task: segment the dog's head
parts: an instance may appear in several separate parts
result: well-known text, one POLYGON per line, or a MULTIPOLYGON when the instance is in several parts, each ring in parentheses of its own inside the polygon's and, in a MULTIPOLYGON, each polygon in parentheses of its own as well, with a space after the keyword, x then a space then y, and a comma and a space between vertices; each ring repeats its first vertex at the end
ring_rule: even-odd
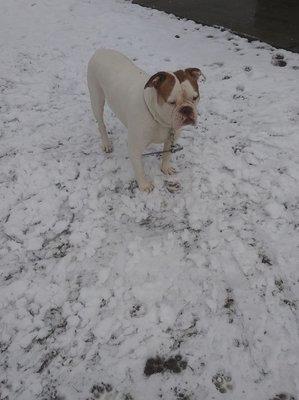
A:
POLYGON ((203 76, 199 68, 188 68, 186 69, 173 72, 168 72, 162 71, 155 74, 149 79, 144 87, 145 91, 151 91, 151 106, 155 108, 155 112, 164 121, 176 130, 186 125, 195 125, 197 121, 197 109, 196 107, 200 98, 198 83, 199 77, 203 76))

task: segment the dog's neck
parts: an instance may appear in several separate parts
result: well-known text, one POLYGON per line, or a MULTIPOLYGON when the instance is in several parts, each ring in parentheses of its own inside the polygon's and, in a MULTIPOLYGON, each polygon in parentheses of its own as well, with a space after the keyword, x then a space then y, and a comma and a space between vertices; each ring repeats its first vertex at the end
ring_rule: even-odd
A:
POLYGON ((169 129, 172 128, 171 122, 170 121, 166 121, 158 112, 155 107, 156 101, 156 97, 157 95, 154 89, 148 88, 144 91, 144 99, 148 109, 154 120, 160 124, 162 126, 169 129))

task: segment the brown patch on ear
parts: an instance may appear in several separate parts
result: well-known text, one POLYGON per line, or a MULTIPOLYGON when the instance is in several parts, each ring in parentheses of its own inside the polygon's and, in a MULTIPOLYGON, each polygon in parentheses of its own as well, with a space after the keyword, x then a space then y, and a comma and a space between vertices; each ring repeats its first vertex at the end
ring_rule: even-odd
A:
POLYGON ((185 71, 183 70, 177 70, 179 71, 175 71, 174 74, 178 79, 180 83, 181 83, 187 79, 187 76, 185 71))
POLYGON ((167 72, 163 71, 161 71, 152 76, 146 84, 144 88, 153 87, 157 90, 158 96, 166 101, 167 101, 168 98, 175 84, 175 80, 174 76, 167 72))
POLYGON ((190 68, 189 68, 185 70, 186 72, 187 78, 196 92, 199 93, 198 80, 199 76, 194 70, 196 69, 190 68), (191 70, 194 72, 189 71, 191 70))
POLYGON ((184 70, 179 70, 174 72, 180 83, 184 82, 185 80, 189 80, 195 91, 199 92, 198 86, 198 82, 197 82, 200 76, 204 76, 199 68, 188 68, 184 70))
POLYGON ((151 87, 153 87, 157 89, 162 83, 166 78, 167 73, 163 71, 162 71, 160 72, 159 72, 150 77, 150 78, 146 84, 144 88, 151 87))
POLYGON ((203 75, 200 69, 198 68, 188 68, 184 71, 186 71, 186 73, 190 75, 197 80, 198 80, 201 75, 203 75))

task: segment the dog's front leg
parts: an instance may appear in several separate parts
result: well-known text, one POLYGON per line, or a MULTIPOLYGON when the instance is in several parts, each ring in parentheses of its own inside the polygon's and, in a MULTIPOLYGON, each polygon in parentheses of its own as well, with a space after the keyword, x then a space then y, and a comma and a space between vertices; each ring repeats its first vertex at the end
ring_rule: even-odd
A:
POLYGON ((168 136, 164 143, 163 151, 166 151, 162 156, 161 170, 164 174, 169 175, 175 174, 176 172, 175 168, 172 166, 171 161, 171 154, 170 150, 172 145, 174 145, 175 141, 176 140, 171 140, 170 136, 169 138, 168 136))
POLYGON ((128 139, 129 149, 129 153, 130 157, 133 167, 138 186, 141 191, 150 192, 154 189, 154 185, 152 181, 151 181, 146 178, 142 161, 142 153, 146 147, 146 143, 142 142, 139 140, 134 140, 129 134, 129 141, 128 139))

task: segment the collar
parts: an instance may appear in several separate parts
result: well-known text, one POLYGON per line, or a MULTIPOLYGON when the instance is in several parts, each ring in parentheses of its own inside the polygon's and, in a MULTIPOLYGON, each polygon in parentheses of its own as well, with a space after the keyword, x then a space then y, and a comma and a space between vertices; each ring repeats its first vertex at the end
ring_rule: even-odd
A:
POLYGON ((171 125, 160 116, 156 110, 153 104, 153 98, 152 91, 150 90, 144 90, 144 100, 149 112, 151 112, 150 113, 154 120, 164 127, 169 129, 169 130, 173 129, 171 125))

